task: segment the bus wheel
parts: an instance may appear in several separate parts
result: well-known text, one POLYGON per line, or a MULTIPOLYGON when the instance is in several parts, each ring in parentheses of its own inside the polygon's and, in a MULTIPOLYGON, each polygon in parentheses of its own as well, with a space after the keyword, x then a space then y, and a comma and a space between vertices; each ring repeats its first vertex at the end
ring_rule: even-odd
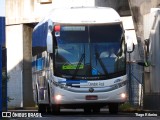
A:
POLYGON ((59 114, 60 112, 60 106, 58 105, 52 105, 52 113, 55 114, 59 114))
POLYGON ((112 114, 117 114, 118 112, 118 103, 110 103, 109 106, 109 113, 112 114))
POLYGON ((52 109, 49 103, 47 106, 47 113, 51 113, 52 111, 52 109))
POLYGON ((50 98, 50 93, 49 84, 48 87, 48 100, 49 104, 47 106, 47 113, 51 113, 52 111, 52 106, 50 98))
POLYGON ((45 113, 46 111, 46 105, 44 104, 38 104, 38 112, 41 113, 45 113))
POLYGON ((86 114, 90 114, 91 112, 91 108, 89 107, 85 107, 84 110, 85 115, 86 114))

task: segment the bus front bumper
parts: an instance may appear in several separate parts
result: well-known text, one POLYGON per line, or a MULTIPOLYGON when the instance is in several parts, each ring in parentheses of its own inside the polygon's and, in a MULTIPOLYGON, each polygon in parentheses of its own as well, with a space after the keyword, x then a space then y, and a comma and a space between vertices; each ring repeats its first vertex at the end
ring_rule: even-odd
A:
POLYGON ((53 104, 61 104, 59 105, 68 104, 83 104, 87 103, 85 104, 94 103, 102 103, 106 104, 111 103, 124 103, 127 99, 126 89, 126 85, 124 86, 119 88, 108 92, 88 92, 90 91, 86 92, 76 92, 68 91, 59 87, 55 87, 53 90, 51 102, 53 104))

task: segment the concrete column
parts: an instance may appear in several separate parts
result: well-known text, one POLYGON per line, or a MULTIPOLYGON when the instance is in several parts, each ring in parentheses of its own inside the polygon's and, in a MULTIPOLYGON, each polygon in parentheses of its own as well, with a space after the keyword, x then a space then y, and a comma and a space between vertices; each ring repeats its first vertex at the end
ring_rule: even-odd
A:
POLYGON ((31 51, 32 41, 31 43, 32 37, 32 32, 33 28, 32 28, 28 25, 23 25, 23 107, 33 107, 35 104, 33 100, 33 96, 32 81, 32 57, 31 53, 32 49, 31 51))

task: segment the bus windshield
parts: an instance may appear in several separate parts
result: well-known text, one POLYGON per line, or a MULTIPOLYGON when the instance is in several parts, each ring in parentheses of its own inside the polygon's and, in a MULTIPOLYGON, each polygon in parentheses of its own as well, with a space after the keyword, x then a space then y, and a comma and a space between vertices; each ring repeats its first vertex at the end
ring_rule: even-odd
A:
POLYGON ((54 66, 56 76, 63 77, 67 78, 67 77, 75 79, 76 78, 83 79, 104 79, 117 77, 125 74, 125 68, 126 70, 125 63, 124 43, 123 36, 123 30, 121 24, 113 24, 109 25, 67 25, 55 26, 55 30, 54 34, 56 39, 54 48, 55 54, 54 66))

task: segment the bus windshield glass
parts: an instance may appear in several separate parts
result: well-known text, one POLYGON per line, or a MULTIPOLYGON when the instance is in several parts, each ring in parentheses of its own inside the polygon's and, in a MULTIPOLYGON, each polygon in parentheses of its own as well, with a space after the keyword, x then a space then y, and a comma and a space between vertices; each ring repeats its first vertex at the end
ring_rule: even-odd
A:
POLYGON ((54 59, 55 57, 54 63, 55 75, 61 77, 67 77, 81 79, 85 78, 90 79, 88 78, 95 79, 104 79, 117 77, 125 74, 126 69, 125 62, 123 31, 121 24, 112 24, 110 25, 67 25, 55 26, 55 30, 54 34, 56 39, 55 38, 54 52, 55 50, 54 59))

